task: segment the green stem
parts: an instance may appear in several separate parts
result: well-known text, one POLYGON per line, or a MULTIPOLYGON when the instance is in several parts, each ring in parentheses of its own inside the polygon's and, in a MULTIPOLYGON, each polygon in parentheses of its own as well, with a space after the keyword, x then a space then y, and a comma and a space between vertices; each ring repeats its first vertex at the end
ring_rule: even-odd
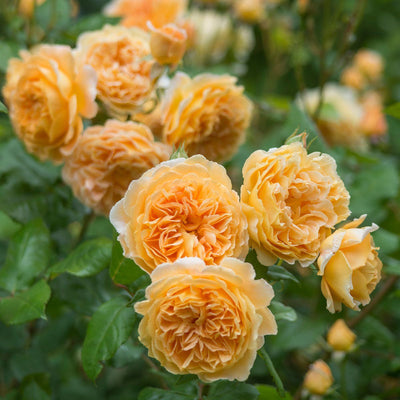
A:
POLYGON ((198 384, 198 400, 203 400, 203 395, 204 383, 203 383, 199 381, 198 384))
POLYGON ((347 400, 348 398, 347 394, 346 381, 346 357, 344 357, 342 361, 341 359, 340 365, 341 381, 340 379, 341 386, 342 398, 343 400, 347 400))
POLYGON ((83 220, 82 224, 81 229, 73 247, 74 248, 80 244, 84 237, 86 233, 88 228, 95 217, 96 216, 93 210, 90 213, 86 214, 83 220))
POLYGON ((286 396, 286 393, 282 382, 277 372, 269 355, 266 351, 265 348, 261 348, 258 352, 259 356, 265 361, 266 366, 272 377, 276 386, 279 396, 283 398, 286 396))

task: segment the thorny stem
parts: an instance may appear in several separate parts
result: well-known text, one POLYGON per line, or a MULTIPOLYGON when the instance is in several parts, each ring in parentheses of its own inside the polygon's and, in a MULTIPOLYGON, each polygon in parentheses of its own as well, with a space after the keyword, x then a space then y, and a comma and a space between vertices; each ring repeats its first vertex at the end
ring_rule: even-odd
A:
POLYGON ((391 275, 385 282, 380 290, 373 298, 369 304, 365 307, 362 310, 356 317, 347 322, 347 325, 351 328, 355 327, 359 323, 375 308, 390 291, 394 287, 398 280, 400 276, 396 275, 391 275))

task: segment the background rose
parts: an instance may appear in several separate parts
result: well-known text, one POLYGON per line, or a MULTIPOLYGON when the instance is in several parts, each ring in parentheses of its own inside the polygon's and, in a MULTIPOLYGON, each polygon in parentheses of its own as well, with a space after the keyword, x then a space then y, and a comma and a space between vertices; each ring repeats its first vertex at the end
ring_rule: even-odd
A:
POLYGON ((343 319, 338 319, 331 327, 328 332, 327 337, 327 343, 331 346, 334 351, 344 352, 350 351, 353 346, 356 339, 356 336, 353 331, 350 330, 343 319))
POLYGON ((54 45, 42 45, 35 48, 31 52, 25 51, 20 52, 21 59, 10 59, 7 71, 6 84, 3 89, 3 94, 10 111, 10 116, 15 132, 24 143, 28 151, 36 155, 42 160, 50 159, 56 163, 62 162, 64 158, 72 152, 83 128, 81 116, 89 118, 94 117, 97 111, 97 107, 94 101, 96 94, 96 75, 94 70, 86 65, 81 65, 79 69, 75 65, 71 50, 68 46, 54 45))
POLYGON ((147 30, 147 21, 149 21, 157 28, 169 23, 176 22, 183 14, 186 9, 187 4, 187 0, 113 0, 105 7, 104 11, 106 15, 113 16, 122 17, 122 23, 124 26, 131 27, 135 26, 147 30))
POLYGON ((250 122, 252 105, 249 99, 243 95, 243 87, 235 85, 237 78, 227 75, 200 74, 193 79, 183 73, 177 73, 171 83, 162 104, 163 124, 164 124, 163 137, 166 142, 177 147, 184 144, 188 155, 201 154, 214 161, 228 160, 238 149, 245 139, 245 132, 250 122))
POLYGON ((321 253, 318 259, 318 264, 319 270, 318 275, 322 276, 321 287, 322 292, 327 301, 327 308, 331 313, 342 310, 342 303, 355 310, 359 310, 359 304, 365 305, 370 302, 370 294, 375 288, 381 277, 382 262, 380 260, 370 233, 378 229, 377 225, 373 224, 369 227, 357 228, 365 219, 367 215, 364 215, 345 225, 341 228, 325 239, 321 246, 321 253))
POLYGON ((311 393, 319 396, 323 396, 329 389, 332 385, 334 381, 331 370, 327 364, 322 360, 317 360, 310 366, 309 370, 306 375, 304 381, 304 387, 307 391, 311 393))
POLYGON ((243 168, 244 183, 241 189, 241 199, 249 225, 250 245, 256 250, 259 261, 265 265, 272 265, 278 257, 292 264, 297 261, 303 266, 307 266, 313 262, 318 255, 321 243, 330 233, 330 229, 337 223, 345 219, 349 214, 349 194, 336 171, 336 164, 333 158, 326 154, 316 153, 307 154, 306 150, 301 143, 296 142, 267 151, 259 150, 250 155, 243 168))
POLYGON ((108 120, 104 126, 93 126, 88 128, 81 137, 73 154, 67 159, 63 169, 63 179, 71 186, 76 197, 97 212, 108 215, 111 208, 116 202, 122 198, 132 180, 139 178, 145 171, 168 159, 171 153, 169 146, 155 142, 152 134, 149 128, 142 124, 133 122, 122 122, 114 120, 108 120))
POLYGON ((77 42, 76 57, 80 64, 89 64, 96 70, 98 77, 97 87, 98 91, 98 97, 104 104, 111 115, 120 119, 124 119, 129 115, 139 110, 152 93, 154 84, 150 76, 151 71, 154 61, 146 58, 150 53, 149 34, 137 28, 128 29, 121 26, 113 26, 107 25, 101 30, 88 32, 80 35, 77 42))
POLYGON ((149 349, 149 355, 157 359, 169 371, 175 374, 196 374, 204 381, 209 382, 219 379, 246 380, 256 357, 256 352, 264 343, 264 335, 277 333, 275 318, 267 307, 274 295, 272 287, 264 280, 254 280, 255 274, 251 265, 232 258, 225 258, 219 266, 215 265, 207 266, 200 258, 184 258, 172 264, 161 264, 151 275, 152 283, 146 290, 146 300, 135 305, 135 310, 144 316, 139 326, 140 341, 149 349))
POLYGON ((208 264, 218 264, 227 256, 244 258, 248 251, 248 236, 246 219, 241 208, 238 196, 231 188, 231 182, 224 168, 218 164, 207 160, 199 155, 186 159, 176 159, 165 162, 148 171, 139 179, 131 183, 124 197, 111 209, 110 220, 118 232, 120 241, 126 257, 131 258, 143 269, 150 272, 163 262, 173 262, 179 258, 191 256, 196 256, 202 259, 208 264))

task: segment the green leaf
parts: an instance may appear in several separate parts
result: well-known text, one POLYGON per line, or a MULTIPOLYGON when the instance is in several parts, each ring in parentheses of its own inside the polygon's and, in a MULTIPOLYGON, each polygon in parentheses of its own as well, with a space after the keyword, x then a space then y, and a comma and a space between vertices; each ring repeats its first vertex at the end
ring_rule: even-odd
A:
POLYGON ((116 283, 127 285, 131 284, 135 281, 140 277, 146 274, 134 261, 123 256, 122 248, 119 242, 115 240, 113 245, 112 252, 111 262, 109 271, 111 279, 116 283))
POLYGON ((46 1, 42 4, 36 7, 34 12, 36 21, 46 32, 48 34, 53 30, 61 28, 67 25, 71 18, 72 11, 71 6, 71 2, 68 0, 54 0, 50 1, 46 1))
POLYGON ((178 392, 169 390, 158 389, 156 388, 148 387, 141 391, 139 395, 138 400, 197 400, 197 396, 178 392))
MULTIPOLYGON (((0 55, 1 53, 0 62, 0 71, 3 72, 7 72, 8 62, 10 58, 18 56, 19 45, 16 43, 12 42, 8 42, 1 40, 0 43, 0 55)), ((0 110, 3 112, 8 112, 6 111, 0 110)))
POLYGON ((0 239, 8 239, 14 235, 21 227, 21 225, 15 222, 4 213, 0 211, 0 239))
POLYGON ((50 395, 34 380, 33 380, 24 388, 23 393, 22 400, 50 400, 50 395))
POLYGON ((276 319, 277 320, 278 320, 282 319, 290 321, 294 321, 297 319, 297 315, 295 310, 291 307, 285 305, 279 302, 274 300, 275 301, 272 301, 269 307, 271 311, 274 315, 276 319))
POLYGON ((50 297, 50 288, 44 280, 41 280, 26 291, 16 293, 15 296, 4 298, 0 300, 0 319, 8 325, 22 323, 39 318, 45 318, 44 309, 50 297))
POLYGON ((231 382, 223 380, 217 382, 210 385, 210 389, 208 395, 203 397, 207 400, 255 400, 258 398, 259 394, 258 390, 252 385, 240 382, 231 382))
POLYGON ((387 114, 393 117, 400 119, 400 102, 397 102, 387 107, 384 111, 387 114))
POLYGON ((285 397, 281 397, 278 393, 275 387, 268 385, 256 385, 257 390, 259 391, 260 395, 257 400, 291 400, 292 398, 290 394, 286 392, 286 393, 285 397))
POLYGON ((4 113, 8 114, 8 110, 6 106, 0 101, 0 113, 4 113))
POLYGON ((23 289, 30 285, 33 280, 43 272, 48 265, 51 253, 51 245, 49 232, 42 220, 36 219, 27 224, 15 234, 10 243, 7 254, 5 263, 0 270, 0 286, 12 293, 19 289, 23 289))
POLYGON ((89 323, 82 350, 82 359, 83 367, 87 375, 90 379, 95 380, 103 367, 100 362, 110 359, 118 349, 128 338, 132 331, 136 319, 136 315, 132 307, 127 306, 128 301, 126 297, 116 297, 101 305, 94 315, 89 323))
POLYGON ((66 272, 79 277, 86 277, 94 275, 100 272, 110 264, 112 247, 112 241, 107 238, 97 238, 85 242, 77 247, 77 248, 68 255, 68 257, 55 265, 49 271, 51 275, 57 275, 66 272))

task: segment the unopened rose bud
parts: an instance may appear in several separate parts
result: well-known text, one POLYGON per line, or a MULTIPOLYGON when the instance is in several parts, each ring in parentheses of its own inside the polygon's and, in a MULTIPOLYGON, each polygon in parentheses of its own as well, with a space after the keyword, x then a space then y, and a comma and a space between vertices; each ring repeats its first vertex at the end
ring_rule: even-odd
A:
POLYGON ((32 17, 35 7, 37 7, 44 3, 47 0, 20 0, 19 4, 18 5, 18 10, 20 14, 27 18, 28 18, 32 17))
POLYGON ((383 60, 380 54, 371 50, 365 49, 357 52, 354 58, 354 62, 357 68, 359 68, 370 80, 375 80, 380 78, 383 70, 383 60))
POLYGON ((328 332, 327 337, 327 341, 330 346, 336 351, 344 352, 348 352, 352 348, 356 338, 356 335, 350 330, 346 324, 343 319, 338 319, 332 326, 328 332))
POLYGON ((182 58, 185 52, 186 48, 187 34, 185 30, 177 27, 175 24, 169 24, 157 29, 150 22, 148 25, 151 31, 150 45, 152 57, 160 64, 177 64, 182 58))
POLYGON ((333 377, 331 371, 329 367, 325 362, 321 360, 316 360, 310 367, 305 377, 303 386, 307 390, 312 394, 319 395, 324 395, 333 384, 333 377))
POLYGON ((237 17, 242 20, 249 23, 257 23, 261 21, 265 16, 265 5, 263 0, 238 0, 234 2, 234 11, 237 17))

